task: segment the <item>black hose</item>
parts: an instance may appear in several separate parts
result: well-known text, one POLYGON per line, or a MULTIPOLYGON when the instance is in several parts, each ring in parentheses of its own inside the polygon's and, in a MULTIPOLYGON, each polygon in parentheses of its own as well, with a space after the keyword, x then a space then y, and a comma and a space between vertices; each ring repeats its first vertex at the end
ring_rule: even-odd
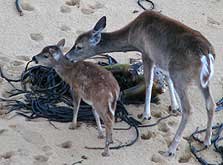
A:
POLYGON ((142 9, 147 10, 153 10, 155 7, 154 3, 150 0, 138 0, 137 3, 142 9), (146 2, 150 3, 151 6, 150 9, 146 9, 142 4, 142 1, 146 1, 146 2))
POLYGON ((23 16, 23 12, 20 5, 20 0, 16 0, 15 3, 16 8, 18 12, 20 15, 21 16, 23 16))

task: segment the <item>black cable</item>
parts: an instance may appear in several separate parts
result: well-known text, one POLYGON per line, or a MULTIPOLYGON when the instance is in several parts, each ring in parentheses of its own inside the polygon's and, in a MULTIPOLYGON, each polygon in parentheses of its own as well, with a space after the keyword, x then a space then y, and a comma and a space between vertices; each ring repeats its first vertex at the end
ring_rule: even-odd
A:
POLYGON ((219 146, 219 142, 223 140, 223 137, 220 136, 222 132, 223 128, 223 123, 219 125, 217 125, 212 127, 212 130, 217 130, 217 132, 214 137, 211 141, 211 144, 213 144, 215 149, 214 151, 221 155, 222 161, 221 163, 215 164, 207 162, 202 156, 198 156, 198 153, 202 151, 207 149, 207 147, 204 147, 200 149, 198 149, 194 146, 192 144, 192 140, 196 141, 194 142, 202 143, 203 145, 203 141, 196 137, 196 135, 200 134, 206 131, 206 129, 199 130, 198 128, 193 132, 189 138, 188 142, 189 144, 190 149, 192 153, 199 162, 203 165, 223 165, 223 146, 219 146))
POLYGON ((23 12, 20 6, 20 0, 16 0, 15 2, 16 8, 20 15, 21 16, 23 16, 23 12))
POLYGON ((155 7, 154 3, 150 0, 138 0, 137 3, 142 9, 147 10, 153 10, 155 7), (146 2, 150 3, 151 7, 150 9, 146 9, 142 4, 142 1, 146 1, 146 2))

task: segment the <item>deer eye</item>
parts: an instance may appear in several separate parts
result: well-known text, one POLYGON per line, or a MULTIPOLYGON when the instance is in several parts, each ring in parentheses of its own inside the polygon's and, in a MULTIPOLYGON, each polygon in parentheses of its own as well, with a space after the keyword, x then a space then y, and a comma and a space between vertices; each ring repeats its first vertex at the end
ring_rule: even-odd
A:
POLYGON ((78 45, 76 45, 76 50, 79 51, 83 48, 82 46, 78 45))

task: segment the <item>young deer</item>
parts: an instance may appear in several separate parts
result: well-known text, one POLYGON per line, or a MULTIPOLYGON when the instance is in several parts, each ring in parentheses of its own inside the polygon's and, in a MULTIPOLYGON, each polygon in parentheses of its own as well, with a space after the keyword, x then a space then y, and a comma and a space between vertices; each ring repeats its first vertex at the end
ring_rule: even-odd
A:
POLYGON ((102 53, 122 51, 137 51, 141 52, 144 66, 144 74, 147 88, 146 89, 146 98, 145 109, 143 115, 146 119, 150 118, 150 106, 151 92, 153 81, 153 69, 155 65, 163 70, 168 77, 168 82, 170 90, 171 101, 171 105, 173 109, 181 108, 182 112, 182 118, 179 127, 173 140, 168 150, 163 154, 169 156, 175 153, 190 115, 190 111, 192 107, 188 95, 188 86, 193 80, 198 85, 205 99, 208 118, 206 136, 204 142, 207 146, 211 144, 212 124, 215 108, 215 104, 209 88, 209 82, 214 72, 214 62, 215 54, 214 49, 210 43, 200 32, 196 31, 185 25, 175 20, 153 11, 145 11, 134 20, 124 27, 119 30, 113 32, 105 33, 102 32, 106 25, 106 18, 105 16, 100 19, 92 30, 82 34, 77 38, 73 47, 65 56, 72 61, 81 60, 102 53), (178 94, 180 100, 177 100, 176 93, 178 94))
POLYGON ((47 66, 53 67, 63 80, 69 84, 72 91, 73 101, 73 121, 69 128, 74 130, 77 126, 77 118, 80 102, 82 98, 87 104, 92 106, 93 113, 96 121, 98 130, 99 138, 104 138, 101 125, 100 117, 104 123, 106 132, 105 146, 104 151, 102 154, 104 156, 109 156, 109 144, 112 143, 112 133, 115 111, 120 89, 118 84, 116 80, 110 72, 90 62, 86 62, 82 61, 74 63, 72 63, 62 54, 62 49, 65 43, 64 38, 55 45, 45 47, 39 54, 33 57, 33 60, 47 66))

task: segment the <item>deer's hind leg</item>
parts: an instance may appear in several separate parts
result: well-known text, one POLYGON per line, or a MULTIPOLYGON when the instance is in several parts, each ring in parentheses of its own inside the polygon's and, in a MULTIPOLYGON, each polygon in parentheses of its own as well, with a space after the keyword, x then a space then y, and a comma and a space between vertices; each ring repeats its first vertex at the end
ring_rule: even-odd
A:
POLYGON ((104 139, 104 137, 103 133, 100 119, 99 115, 95 109, 94 108, 93 106, 92 109, 92 110, 96 121, 98 133, 98 138, 100 139, 104 139))
POLYGON ((105 108, 97 109, 98 111, 98 113, 102 120, 105 126, 105 130, 106 134, 105 138, 105 142, 104 153, 103 151, 102 156, 108 156, 110 155, 109 150, 109 146, 112 142, 113 143, 112 137, 112 133, 114 120, 114 114, 111 113, 109 109, 109 107, 103 107, 105 108))
POLYGON ((200 88, 203 94, 205 100, 207 113, 208 119, 207 124, 206 137, 205 135, 204 145, 207 146, 211 145, 212 128, 213 121, 215 110, 215 106, 216 106, 212 96, 211 93, 209 86, 208 86, 204 88, 201 85, 200 88))
POLYGON ((183 132, 187 124, 190 114, 191 108, 192 108, 189 100, 188 93, 187 88, 188 90, 188 85, 186 81, 184 81, 184 78, 183 73, 179 72, 174 72, 171 74, 170 72, 171 78, 173 81, 175 89, 179 97, 181 104, 182 112, 182 116, 180 124, 174 137, 167 151, 167 152, 164 153, 165 156, 171 156, 175 154, 177 147, 179 144, 183 134, 183 132))

